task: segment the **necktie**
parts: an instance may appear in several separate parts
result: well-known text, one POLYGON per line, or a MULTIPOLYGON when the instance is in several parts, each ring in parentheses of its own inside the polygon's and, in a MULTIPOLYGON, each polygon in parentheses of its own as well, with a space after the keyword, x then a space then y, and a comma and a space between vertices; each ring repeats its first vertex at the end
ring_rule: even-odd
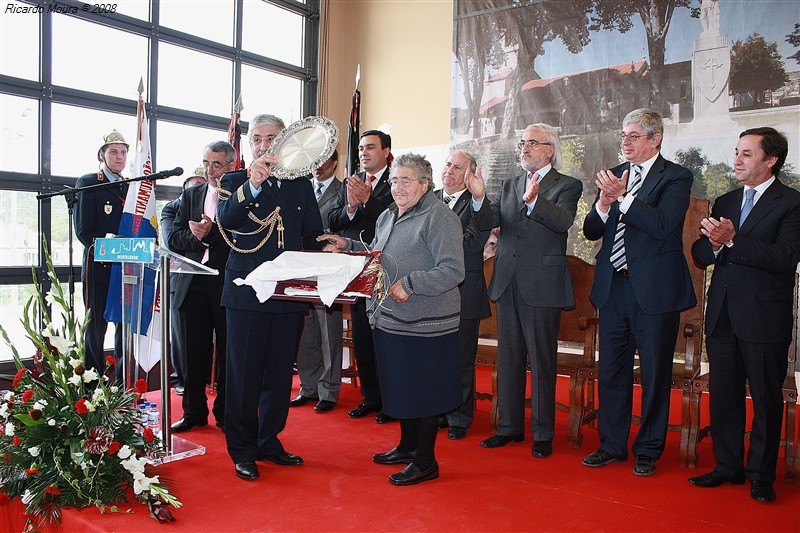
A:
POLYGON ((321 199, 322 195, 322 192, 324 185, 321 181, 317 183, 317 188, 315 193, 316 195, 316 199, 318 203, 321 199))
POLYGON ((741 211, 739 225, 740 229, 741 228, 754 205, 754 198, 756 190, 751 188, 745 189, 745 201, 741 211))
POLYGON ((449 205, 452 200, 453 200, 453 196, 447 195, 443 197, 443 202, 448 205, 449 205))
POLYGON ((377 177, 373 175, 368 175, 367 179, 367 183, 371 185, 371 187, 373 183, 377 178, 377 177))
MULTIPOLYGON (((622 222, 618 222, 610 259, 613 265, 616 270, 623 270, 627 268, 627 263, 624 242, 625 224, 622 222)), ((639 165, 633 165, 634 173, 634 178, 628 190, 628 194, 635 195, 641 187, 643 180, 641 174, 643 168, 639 165)))

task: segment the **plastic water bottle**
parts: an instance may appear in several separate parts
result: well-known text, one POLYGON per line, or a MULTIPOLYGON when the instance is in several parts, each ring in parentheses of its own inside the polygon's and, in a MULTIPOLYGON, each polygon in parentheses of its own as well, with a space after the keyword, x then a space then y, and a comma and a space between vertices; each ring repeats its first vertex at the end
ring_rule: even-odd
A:
POLYGON ((140 426, 137 430, 138 434, 142 432, 144 428, 148 426, 149 418, 148 410, 149 410, 149 402, 143 402, 138 405, 140 426))
POLYGON ((154 433, 158 433, 160 429, 159 416, 160 414, 156 403, 150 403, 147 411, 148 419, 148 426, 152 429, 154 433))

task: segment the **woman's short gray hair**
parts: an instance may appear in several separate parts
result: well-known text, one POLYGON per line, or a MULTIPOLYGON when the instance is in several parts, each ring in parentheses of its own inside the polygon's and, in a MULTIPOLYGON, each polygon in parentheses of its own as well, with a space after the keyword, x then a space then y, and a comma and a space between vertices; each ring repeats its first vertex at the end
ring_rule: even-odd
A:
POLYGON ((394 159, 391 168, 390 173, 393 177, 396 170, 401 167, 411 168, 414 172, 417 179, 423 183, 427 183, 427 190, 433 190, 432 169, 431 165, 424 156, 411 153, 406 153, 394 159))

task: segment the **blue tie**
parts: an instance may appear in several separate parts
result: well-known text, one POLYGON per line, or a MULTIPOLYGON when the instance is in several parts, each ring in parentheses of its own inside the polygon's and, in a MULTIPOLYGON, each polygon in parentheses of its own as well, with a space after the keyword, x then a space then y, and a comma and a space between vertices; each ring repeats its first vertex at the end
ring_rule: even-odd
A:
POLYGON ((741 228, 752 209, 754 205, 754 198, 756 190, 751 188, 745 190, 745 201, 741 211, 739 226, 741 228))
POLYGON ((322 196, 322 190, 324 186, 323 182, 318 182, 316 192, 316 198, 317 202, 319 202, 322 196))

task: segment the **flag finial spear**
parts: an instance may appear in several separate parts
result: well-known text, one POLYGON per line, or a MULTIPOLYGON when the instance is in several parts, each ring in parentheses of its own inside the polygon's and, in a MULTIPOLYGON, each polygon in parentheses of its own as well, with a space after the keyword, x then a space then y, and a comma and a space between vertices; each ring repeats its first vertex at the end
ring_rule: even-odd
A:
POLYGON ((140 80, 137 91, 138 91, 139 98, 141 98, 144 91, 143 77, 140 77, 140 80))
POLYGON ((358 87, 360 79, 360 64, 358 64, 357 71, 355 79, 355 89, 358 90, 358 87))

